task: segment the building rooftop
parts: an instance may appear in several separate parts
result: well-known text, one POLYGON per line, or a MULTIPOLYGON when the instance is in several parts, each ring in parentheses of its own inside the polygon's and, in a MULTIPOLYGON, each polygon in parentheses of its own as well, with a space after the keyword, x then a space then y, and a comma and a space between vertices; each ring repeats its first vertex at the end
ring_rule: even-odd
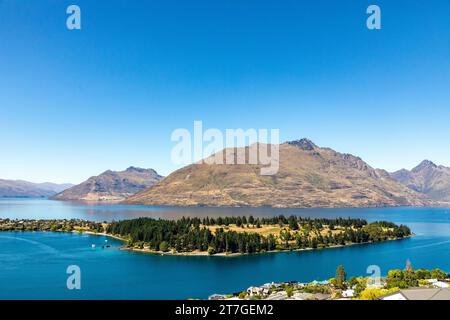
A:
POLYGON ((396 292, 380 297, 381 300, 450 300, 450 288, 412 288, 408 289, 400 290, 396 292))

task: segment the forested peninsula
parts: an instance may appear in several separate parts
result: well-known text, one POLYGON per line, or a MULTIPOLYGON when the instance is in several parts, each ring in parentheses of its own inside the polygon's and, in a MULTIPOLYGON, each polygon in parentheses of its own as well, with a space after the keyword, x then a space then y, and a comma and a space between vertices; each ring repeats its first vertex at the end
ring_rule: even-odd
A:
POLYGON ((315 249, 400 239, 411 235, 410 229, 404 225, 397 225, 391 222, 381 221, 369 223, 364 219, 346 218, 327 219, 323 218, 309 218, 294 216, 281 216, 266 218, 243 217, 194 218, 184 217, 177 220, 169 220, 149 218, 141 218, 109 222, 95 222, 75 219, 69 220, 24 220, 0 219, 0 231, 33 231, 74 232, 95 234, 111 236, 124 241, 124 249, 153 253, 188 255, 229 255, 259 253, 282 251, 315 249))
POLYGON ((385 221, 380 221, 369 223, 364 219, 344 218, 329 219, 315 218, 306 218, 294 216, 286 217, 281 215, 276 217, 264 218, 245 217, 193 218, 182 218, 178 220, 167 220, 147 218, 140 218, 109 223, 106 229, 106 233, 125 239, 129 249, 148 252, 193 255, 218 255, 259 253, 279 251, 314 249, 399 239, 410 236, 411 232, 407 226, 385 221))

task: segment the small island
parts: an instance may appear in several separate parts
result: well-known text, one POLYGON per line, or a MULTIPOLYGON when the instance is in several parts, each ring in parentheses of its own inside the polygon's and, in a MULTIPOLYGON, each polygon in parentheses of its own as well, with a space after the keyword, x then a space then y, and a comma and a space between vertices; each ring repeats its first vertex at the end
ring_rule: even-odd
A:
POLYGON ((283 251, 303 250, 316 249, 401 239, 412 235, 410 229, 404 225, 397 225, 391 222, 381 221, 369 223, 365 220, 352 218, 338 218, 332 219, 291 216, 287 217, 281 215, 276 217, 254 218, 254 216, 205 218, 183 218, 176 220, 170 220, 147 218, 141 218, 109 222, 95 222, 77 219, 67 220, 22 220, 0 219, 0 231, 49 231, 82 232, 110 236, 125 241, 124 249, 149 253, 181 255, 215 255, 222 256, 283 251))

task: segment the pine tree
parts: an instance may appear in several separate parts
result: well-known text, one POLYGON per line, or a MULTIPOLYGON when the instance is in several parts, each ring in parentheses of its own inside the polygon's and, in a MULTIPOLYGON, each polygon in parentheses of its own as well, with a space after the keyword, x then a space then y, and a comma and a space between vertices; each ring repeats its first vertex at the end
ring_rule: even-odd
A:
POLYGON ((344 290, 346 278, 346 272, 343 266, 341 265, 339 265, 336 270, 335 278, 336 280, 336 286, 344 290))

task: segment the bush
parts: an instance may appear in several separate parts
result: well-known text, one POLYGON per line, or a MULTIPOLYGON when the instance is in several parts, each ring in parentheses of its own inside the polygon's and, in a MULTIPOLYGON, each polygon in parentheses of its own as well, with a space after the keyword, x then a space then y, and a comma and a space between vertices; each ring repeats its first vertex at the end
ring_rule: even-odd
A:
POLYGON ((415 275, 417 279, 430 279, 431 277, 431 272, 429 270, 423 269, 419 269, 415 271, 415 275))
POLYGON ((214 247, 210 246, 209 246, 207 251, 209 255, 212 255, 216 253, 216 251, 214 247))
POLYGON ((243 291, 244 292, 239 293, 238 297, 241 299, 245 299, 247 296, 247 292, 243 291))
POLYGON ((447 275, 445 272, 439 269, 433 269, 431 272, 431 278, 441 280, 445 279, 447 275))
POLYGON ((385 295, 395 292, 399 290, 399 288, 384 289, 374 288, 370 288, 362 291, 359 297, 359 300, 378 300, 379 297, 385 295))
POLYGON ((430 284, 427 280, 423 279, 421 279, 418 281, 419 285, 420 286, 424 286, 429 287, 430 285, 430 284))
POLYGON ((163 252, 167 252, 169 250, 169 246, 167 242, 166 241, 162 241, 159 246, 159 250, 163 252))
POLYGON ((291 286, 289 287, 287 287, 285 291, 286 291, 288 297, 292 297, 294 288, 291 286))

